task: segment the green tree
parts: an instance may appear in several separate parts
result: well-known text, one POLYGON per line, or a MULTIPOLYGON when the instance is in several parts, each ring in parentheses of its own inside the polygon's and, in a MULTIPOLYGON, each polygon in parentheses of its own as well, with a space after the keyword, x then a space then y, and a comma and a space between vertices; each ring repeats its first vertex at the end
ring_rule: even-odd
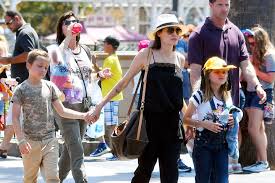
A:
POLYGON ((50 34, 56 32, 56 26, 58 18, 65 12, 71 10, 72 10, 72 3, 56 3, 36 2, 23 2, 25 3, 21 3, 17 6, 17 10, 21 13, 24 18, 26 22, 31 23, 31 24, 40 36, 45 36, 50 34))

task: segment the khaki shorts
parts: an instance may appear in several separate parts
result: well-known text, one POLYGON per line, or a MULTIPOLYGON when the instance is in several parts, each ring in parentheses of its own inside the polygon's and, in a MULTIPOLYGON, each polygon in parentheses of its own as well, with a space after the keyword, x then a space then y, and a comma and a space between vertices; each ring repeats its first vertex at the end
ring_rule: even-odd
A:
MULTIPOLYGON (((12 122, 12 110, 13 104, 11 101, 10 103, 6 119, 6 125, 8 126, 9 125, 13 125, 12 122)), ((22 127, 23 116, 22 107, 21 110, 19 120, 22 127)))

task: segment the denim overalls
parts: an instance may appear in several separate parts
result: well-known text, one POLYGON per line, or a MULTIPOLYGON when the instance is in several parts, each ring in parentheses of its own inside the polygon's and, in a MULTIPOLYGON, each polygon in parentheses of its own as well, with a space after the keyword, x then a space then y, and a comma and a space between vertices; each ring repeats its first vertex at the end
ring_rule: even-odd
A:
MULTIPOLYGON (((193 160, 194 166, 196 173, 195 179, 196 183, 228 183, 228 145, 226 139, 226 134, 227 128, 225 127, 221 132, 217 133, 212 132, 206 129, 202 131, 196 131, 196 137, 194 143, 194 147, 192 157, 193 155, 193 160), (211 182, 210 179, 210 173, 211 175, 211 182)), ((210 102, 212 111, 215 111, 217 109, 212 98, 210 102)), ((217 116, 214 122, 219 122, 217 116)))

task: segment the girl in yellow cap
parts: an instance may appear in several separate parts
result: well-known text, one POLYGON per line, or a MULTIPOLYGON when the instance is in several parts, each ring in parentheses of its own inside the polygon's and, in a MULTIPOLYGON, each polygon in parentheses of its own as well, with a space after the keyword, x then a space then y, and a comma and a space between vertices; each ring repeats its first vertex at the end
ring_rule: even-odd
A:
POLYGON ((196 174, 195 179, 197 183, 202 183, 209 182, 211 171, 216 183, 228 183, 228 152, 229 154, 228 145, 226 139, 226 133, 228 128, 232 128, 234 124, 234 121, 231 114, 230 116, 228 106, 232 106, 232 99, 229 91, 228 76, 229 69, 237 68, 233 65, 227 65, 225 61, 217 57, 210 57, 205 64, 203 68, 204 77, 201 83, 201 89, 193 93, 192 97, 190 99, 188 107, 185 114, 184 121, 185 124, 196 128, 196 132, 193 153, 193 161, 196 174), (191 118, 195 114, 197 115, 197 119, 191 118))

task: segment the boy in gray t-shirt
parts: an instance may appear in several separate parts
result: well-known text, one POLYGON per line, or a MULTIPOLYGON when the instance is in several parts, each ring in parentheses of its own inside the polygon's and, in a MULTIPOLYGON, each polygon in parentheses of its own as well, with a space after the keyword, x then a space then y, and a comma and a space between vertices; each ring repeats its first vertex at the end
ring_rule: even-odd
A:
POLYGON ((19 148, 22 155, 24 168, 24 182, 36 182, 39 169, 41 168, 42 174, 45 175, 46 182, 54 182, 58 183, 60 182, 57 169, 58 165, 59 145, 57 140, 55 137, 55 132, 53 106, 59 115, 66 118, 79 119, 85 119, 86 113, 78 112, 64 107, 60 99, 61 93, 57 87, 50 81, 43 80, 47 72, 50 62, 48 54, 44 51, 40 50, 34 50, 29 53, 26 65, 29 72, 29 78, 16 87, 14 94, 12 98, 13 104, 12 113, 13 111, 13 123, 18 142, 19 148), (21 129, 19 119, 21 108, 23 112, 23 124, 21 129))

